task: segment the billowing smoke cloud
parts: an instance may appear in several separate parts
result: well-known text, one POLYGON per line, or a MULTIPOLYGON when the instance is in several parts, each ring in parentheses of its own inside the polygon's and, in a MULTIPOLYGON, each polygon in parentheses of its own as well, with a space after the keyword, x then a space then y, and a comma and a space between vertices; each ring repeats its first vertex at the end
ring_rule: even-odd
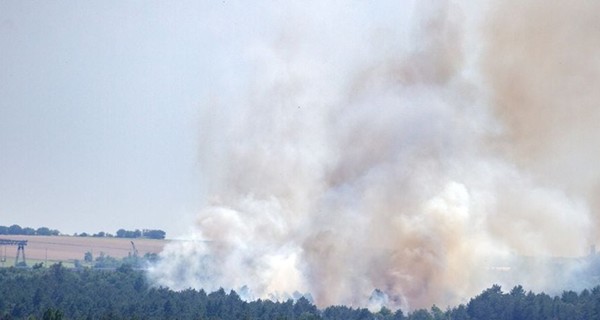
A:
POLYGON ((600 209, 599 192, 600 171, 595 169, 595 164, 600 157, 600 140, 598 134, 600 92, 596 89, 600 81, 600 62, 598 58, 600 51, 600 4, 592 1, 579 1, 571 4, 556 2, 548 3, 540 1, 514 2, 508 1, 497 8, 485 32, 488 42, 481 69, 490 83, 494 111, 505 127, 504 148, 508 158, 529 173, 537 182, 558 188, 573 197, 583 197, 594 212, 593 221, 594 234, 589 241, 597 241, 598 213, 600 209))
POLYGON ((599 116, 600 36, 600 4, 587 0, 577 4, 541 1, 504 1, 469 8, 449 2, 405 5, 410 13, 393 25, 381 23, 368 13, 347 8, 343 4, 293 7, 278 20, 277 37, 266 39, 244 52, 252 73, 250 84, 232 97, 215 95, 202 134, 203 167, 208 180, 209 203, 198 216, 191 240, 171 243, 162 254, 164 259, 149 273, 161 284, 175 288, 234 289, 247 298, 286 297, 298 292, 310 293, 318 305, 344 304, 356 306, 381 305, 409 308, 456 304, 495 282, 517 281, 531 289, 550 290, 541 265, 533 272, 502 266, 514 256, 582 256, 587 246, 596 240, 599 174, 594 161, 600 154, 600 140, 595 137, 599 116), (498 278, 503 271, 511 277, 498 278))

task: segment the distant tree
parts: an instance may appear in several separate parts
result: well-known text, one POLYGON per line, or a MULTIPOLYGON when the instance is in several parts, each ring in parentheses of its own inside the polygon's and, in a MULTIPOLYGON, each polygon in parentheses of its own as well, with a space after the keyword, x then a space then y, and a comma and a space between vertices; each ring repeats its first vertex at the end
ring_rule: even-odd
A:
POLYGON ((59 310, 57 310, 52 308, 48 308, 44 313, 42 317, 42 320, 62 320, 63 318, 63 313, 59 310))
MULTIPOLYGON (((130 230, 120 229, 116 231, 116 237, 119 238, 139 238, 145 235, 146 230, 142 231, 138 229, 134 230, 130 230)), ((157 232, 155 236, 159 237, 161 232, 157 232)))
POLYGON ((34 235, 36 234, 36 230, 32 228, 28 227, 26 227, 22 229, 22 234, 25 235, 34 235))
POLYGON ((561 298, 563 302, 571 304, 575 304, 576 303, 578 299, 578 295, 577 292, 571 291, 564 291, 561 298))
POLYGON ((438 307, 434 304, 431 308, 431 314, 435 320, 443 320, 444 318, 444 312, 438 307))
POLYGON ((505 301, 504 296, 499 285, 493 285, 491 288, 484 290, 481 294, 470 300, 467 307, 469 314, 476 319, 482 318, 489 319, 502 319, 505 313, 511 311, 505 305, 505 301))
POLYGON ((87 262, 93 262, 93 256, 91 252, 90 251, 86 251, 88 252, 85 252, 84 257, 84 261, 87 262))
POLYGON ((123 263, 116 269, 116 271, 124 273, 133 272, 133 268, 131 264, 123 263))
POLYGON ((95 261, 101 261, 106 258, 106 254, 102 251, 101 251, 98 257, 95 258, 95 261))
POLYGON ((519 299, 521 299, 525 297, 525 291, 521 285, 518 285, 512 288, 514 289, 511 289, 510 294, 513 297, 519 299))
POLYGON ((397 320, 404 320, 405 318, 404 314, 401 309, 398 309, 394 314, 392 318, 392 319, 397 320))
POLYGON ((14 224, 15 225, 11 225, 8 229, 8 234, 13 235, 21 235, 23 231, 22 232, 22 228, 18 225, 14 224))
MULTIPOLYGON (((409 315, 409 319, 414 320, 434 320, 433 316, 426 310, 424 309, 420 309, 415 311, 409 315)), ((486 318, 481 318, 484 319, 486 318)))
POLYGON ((88 233, 84 232, 83 232, 78 235, 81 237, 87 237, 90 235, 88 233))
POLYGON ((450 311, 450 317, 448 318, 455 320, 468 320, 471 318, 470 317, 465 306, 465 305, 462 304, 455 308, 450 311))
POLYGON ((51 230, 49 228, 45 227, 39 227, 36 231, 36 235, 44 236, 48 236, 51 235, 51 230))
POLYGON ((115 258, 105 254, 104 252, 100 252, 100 255, 95 259, 94 268, 116 268, 122 264, 115 258))
POLYGON ((316 306, 309 302, 308 298, 307 300, 304 296, 299 299, 298 299, 294 305, 294 313, 297 315, 302 315, 303 313, 316 314, 317 314, 317 310, 316 306))
MULTIPOLYGON (((339 305, 335 306, 331 306, 326 308, 322 313, 324 319, 338 320, 355 319, 374 319, 373 315, 366 309, 354 309, 347 306, 339 305)), ((402 317, 398 319, 403 319, 402 317)))
POLYGON ((143 258, 147 261, 151 263, 158 261, 159 258, 157 254, 156 253, 152 253, 148 252, 144 254, 143 258))
POLYGON ((166 233, 162 230, 150 230, 147 229, 143 231, 143 236, 152 239, 164 239, 166 235, 166 233))
POLYGON ((384 306, 383 305, 378 313, 378 315, 379 315, 384 318, 390 317, 392 315, 392 311, 386 307, 384 306))
POLYGON ((0 235, 5 235, 9 234, 9 228, 6 226, 0 226, 0 235))

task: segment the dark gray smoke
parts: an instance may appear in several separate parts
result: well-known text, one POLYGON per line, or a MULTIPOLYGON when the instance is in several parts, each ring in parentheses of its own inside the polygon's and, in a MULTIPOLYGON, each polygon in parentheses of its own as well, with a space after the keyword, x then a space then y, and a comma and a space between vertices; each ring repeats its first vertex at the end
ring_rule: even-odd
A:
MULTIPOLYGON (((163 260, 150 274, 161 284, 174 288, 239 289, 246 298, 286 298, 295 292, 310 293, 319 306, 338 304, 377 307, 381 305, 409 308, 457 304, 495 282, 510 286, 514 280, 533 290, 551 290, 546 268, 542 265, 533 270, 504 265, 521 256, 581 256, 596 238, 599 174, 594 161, 600 154, 600 141, 597 136, 600 60, 600 5, 594 2, 502 1, 467 6, 451 2, 423 2, 403 6, 394 23, 341 3, 293 6, 273 22, 278 36, 265 39, 246 51, 252 72, 248 86, 231 96, 217 96, 208 108, 202 140, 203 167, 208 181, 209 203, 199 215, 190 241, 173 243, 162 252, 163 260)), ((572 270, 564 267, 562 277, 572 270)))

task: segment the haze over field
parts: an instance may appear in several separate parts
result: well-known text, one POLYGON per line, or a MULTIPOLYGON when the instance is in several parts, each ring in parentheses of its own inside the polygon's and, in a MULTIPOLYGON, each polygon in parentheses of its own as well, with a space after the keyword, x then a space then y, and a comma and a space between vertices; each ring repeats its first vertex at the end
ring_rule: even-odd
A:
MULTIPOLYGON (((594 165, 600 154, 598 92, 600 69, 600 5, 595 2, 490 1, 476 5, 445 1, 405 2, 396 7, 382 4, 349 5, 345 2, 278 4, 260 14, 269 31, 241 51, 244 72, 233 75, 229 88, 213 92, 202 118, 201 144, 202 166, 208 182, 209 205, 199 213, 194 237, 212 241, 203 245, 172 244, 162 254, 167 259, 152 272, 161 284, 173 287, 234 288, 249 298, 285 296, 295 291, 310 293, 318 305, 344 304, 357 306, 380 305, 409 308, 459 303, 496 281, 490 271, 496 260, 519 256, 584 256, 589 245, 597 242, 599 170, 594 165), (384 294, 371 295, 376 287, 384 294)), ((546 280, 550 274, 541 266, 531 273, 511 269, 522 285, 535 290, 562 290, 546 280)))

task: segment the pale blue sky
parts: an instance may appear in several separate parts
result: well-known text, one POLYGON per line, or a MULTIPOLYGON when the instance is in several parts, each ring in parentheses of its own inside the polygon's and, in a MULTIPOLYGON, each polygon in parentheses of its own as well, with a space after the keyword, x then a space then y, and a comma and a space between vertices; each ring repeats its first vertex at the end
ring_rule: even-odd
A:
MULTIPOLYGON (((0 1, 0 225, 45 226, 58 229, 65 233, 106 231, 114 232, 119 228, 159 228, 174 236, 185 231, 204 201, 202 169, 199 163, 201 124, 207 121, 203 116, 212 99, 235 101, 244 100, 243 83, 252 69, 243 51, 257 42, 274 43, 277 33, 273 26, 287 18, 279 12, 286 6, 267 1, 260 4, 236 1, 18 1, 0 1)), ((353 17, 371 6, 353 9, 345 22, 359 29, 376 21, 354 22, 353 17)), ((331 17, 314 5, 318 23, 335 24, 340 15, 336 13, 331 17)), ((380 19, 394 20, 394 11, 382 4, 377 14, 380 19)), ((295 8, 303 8, 302 2, 298 2, 295 8)))
POLYGON ((113 232, 118 228, 162 228, 172 235, 181 232, 201 204, 202 184, 197 161, 200 108, 218 74, 231 72, 234 50, 227 47, 239 45, 237 39, 226 39, 232 32, 235 12, 228 14, 222 3, 135 1, 128 2, 116 1, 1 1, 0 9, 0 225, 16 224, 57 228, 65 233, 106 231, 113 232))

